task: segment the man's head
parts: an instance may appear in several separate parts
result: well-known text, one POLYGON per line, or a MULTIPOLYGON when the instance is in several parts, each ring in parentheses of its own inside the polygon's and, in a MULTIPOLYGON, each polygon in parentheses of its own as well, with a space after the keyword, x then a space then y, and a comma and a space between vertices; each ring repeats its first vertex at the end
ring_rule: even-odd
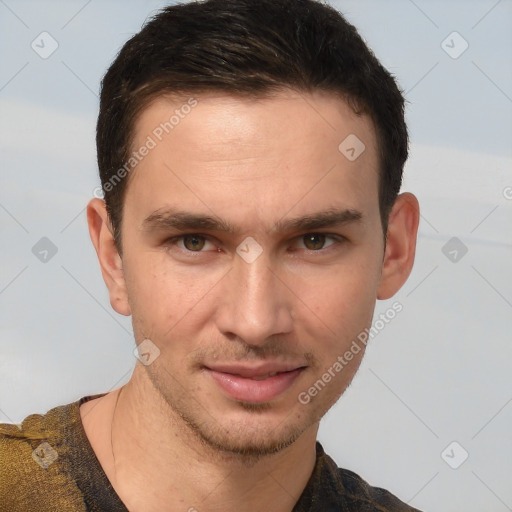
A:
POLYGON ((88 209, 90 230, 114 310, 132 316, 135 338, 155 361, 135 369, 134 378, 146 378, 169 407, 172 422, 181 421, 211 447, 227 452, 257 456, 277 451, 313 429, 349 384, 360 363, 366 344, 352 344, 370 326, 376 299, 389 299, 405 282, 413 264, 418 216, 417 201, 409 194, 397 196, 407 149, 402 98, 393 80, 366 48, 357 34, 336 12, 313 1, 215 1, 168 8, 128 43, 104 79, 98 133, 99 162, 104 186, 130 155, 136 165, 106 192, 106 201, 92 200, 88 209), (351 358, 342 358, 349 349, 353 351, 351 358))
POLYGON ((133 143, 136 120, 145 107, 154 99, 166 93, 183 94, 189 97, 205 92, 220 92, 250 98, 263 98, 280 89, 289 88, 305 93, 318 90, 329 92, 346 101, 355 112, 370 116, 377 132, 379 159, 379 200, 383 229, 385 234, 389 211, 400 189, 403 165, 407 157, 408 140, 404 116, 404 100, 393 78, 381 65, 353 27, 334 9, 313 0, 210 0, 167 7, 150 21, 142 30, 126 43, 103 79, 97 131, 97 149, 99 169, 107 206, 117 242, 121 250, 122 213, 125 192, 138 158, 129 162, 133 152, 138 150, 133 143))

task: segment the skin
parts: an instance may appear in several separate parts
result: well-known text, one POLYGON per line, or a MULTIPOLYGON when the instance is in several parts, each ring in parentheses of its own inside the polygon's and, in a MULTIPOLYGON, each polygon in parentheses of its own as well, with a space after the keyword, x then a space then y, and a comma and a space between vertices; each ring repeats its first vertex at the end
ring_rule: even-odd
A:
MULTIPOLYGON (((128 385, 80 407, 87 436, 116 492, 132 511, 209 510, 291 511, 307 483, 315 464, 315 442, 320 419, 348 386, 360 364, 363 350, 306 405, 298 400, 350 346, 359 333, 370 326, 376 300, 391 298, 407 279, 413 264, 419 213, 417 199, 411 194, 400 194, 391 212, 385 246, 378 204, 378 155, 375 129, 368 116, 357 116, 344 101, 328 93, 299 94, 285 89, 271 98, 256 101, 220 94, 198 95, 198 105, 140 162, 130 176, 125 198, 122 229, 122 258, 116 247, 103 200, 93 199, 88 206, 89 229, 114 310, 132 317, 136 342, 150 338, 161 354, 147 367, 138 362, 128 385), (263 402, 239 401, 225 393, 209 369, 219 364, 256 365, 270 362, 301 369, 285 391, 263 402), (181 210, 222 220, 235 228, 232 232, 199 228, 182 231, 155 222, 170 210, 181 210), (290 225, 283 231, 275 230, 276 223, 308 217, 327 211, 352 212, 346 222, 305 231, 290 225), (350 133, 365 143, 365 152, 351 162, 337 148, 350 133), (248 264, 236 250, 248 236, 256 240, 263 251, 256 260, 248 264)), ((155 128, 186 101, 161 97, 145 109, 136 124, 133 148, 140 148, 155 128)))

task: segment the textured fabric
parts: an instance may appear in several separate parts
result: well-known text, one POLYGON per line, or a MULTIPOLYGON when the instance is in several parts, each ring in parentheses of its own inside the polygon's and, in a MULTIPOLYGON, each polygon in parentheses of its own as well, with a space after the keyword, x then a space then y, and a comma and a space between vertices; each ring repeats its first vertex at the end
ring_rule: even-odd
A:
MULTIPOLYGON (((0 424, 0 512, 129 512, 115 492, 95 455, 84 431, 79 412, 80 404, 103 395, 96 395, 83 398, 77 402, 52 409, 45 415, 31 415, 24 420, 21 426, 5 424, 0 424)), ((332 512, 336 511, 393 512, 417 512, 383 489, 372 487, 353 472, 339 468, 317 442, 317 459, 313 474, 292 512, 332 512)))

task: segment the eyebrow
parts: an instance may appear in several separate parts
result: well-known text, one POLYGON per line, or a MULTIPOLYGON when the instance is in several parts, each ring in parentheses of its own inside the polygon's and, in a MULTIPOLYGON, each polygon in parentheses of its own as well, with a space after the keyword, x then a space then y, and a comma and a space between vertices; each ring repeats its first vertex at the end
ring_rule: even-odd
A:
MULTIPOLYGON (((154 212, 144 219, 141 228, 145 231, 175 229, 181 231, 214 231, 235 234, 238 230, 236 226, 218 217, 173 209, 162 209, 154 212)), ((284 233, 294 231, 302 231, 306 232, 331 227, 339 227, 346 224, 360 222, 363 216, 361 212, 353 209, 338 209, 333 208, 299 217, 277 221, 270 233, 284 233)))

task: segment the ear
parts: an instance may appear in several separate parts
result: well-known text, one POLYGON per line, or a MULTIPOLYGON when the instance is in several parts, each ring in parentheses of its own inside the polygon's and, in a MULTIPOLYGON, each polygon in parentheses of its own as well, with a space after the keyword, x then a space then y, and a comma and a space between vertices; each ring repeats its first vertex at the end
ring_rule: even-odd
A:
POLYGON ((122 265, 122 260, 114 240, 113 231, 104 200, 95 198, 88 203, 87 210, 87 217, 90 236, 96 251, 101 269, 102 275, 109 292, 111 307, 120 314, 128 316, 131 314, 122 265))
POLYGON ((388 223, 387 238, 381 280, 377 295, 377 299, 389 299, 401 288, 409 276, 414 262, 419 218, 419 203, 415 196, 409 193, 403 193, 398 196, 391 210, 388 223))

